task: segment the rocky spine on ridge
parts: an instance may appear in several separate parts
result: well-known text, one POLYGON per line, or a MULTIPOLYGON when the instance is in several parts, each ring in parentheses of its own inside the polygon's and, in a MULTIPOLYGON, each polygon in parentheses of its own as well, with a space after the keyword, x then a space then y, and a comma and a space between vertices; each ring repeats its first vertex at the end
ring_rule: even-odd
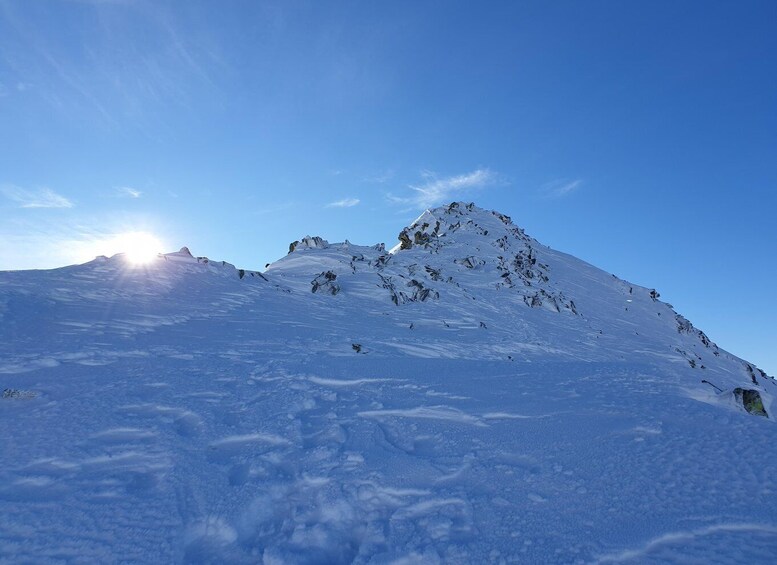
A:
POLYGON ((289 245, 289 253, 293 252, 297 249, 324 249, 329 246, 329 242, 318 236, 306 236, 301 240, 296 240, 289 245))

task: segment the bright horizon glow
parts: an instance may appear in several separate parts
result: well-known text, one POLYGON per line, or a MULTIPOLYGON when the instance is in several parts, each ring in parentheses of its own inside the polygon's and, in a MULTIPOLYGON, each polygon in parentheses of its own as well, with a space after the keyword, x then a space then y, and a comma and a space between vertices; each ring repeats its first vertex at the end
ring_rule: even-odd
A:
POLYGON ((131 264, 136 265, 147 264, 157 257, 163 248, 162 244, 158 238, 147 232, 126 232, 117 236, 109 243, 115 247, 117 253, 124 253, 125 257, 131 264))
POLYGON ((90 261, 96 257, 103 256, 110 257, 119 254, 123 254, 125 259, 133 265, 147 264, 157 257, 159 253, 165 252, 165 244, 155 235, 147 231, 136 230, 112 234, 86 241, 71 241, 68 246, 74 249, 73 258, 74 263, 90 261))

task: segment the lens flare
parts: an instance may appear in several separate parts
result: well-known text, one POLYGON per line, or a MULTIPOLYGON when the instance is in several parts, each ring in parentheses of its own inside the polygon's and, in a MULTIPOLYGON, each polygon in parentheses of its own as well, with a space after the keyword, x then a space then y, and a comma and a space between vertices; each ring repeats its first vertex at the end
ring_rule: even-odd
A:
POLYGON ((163 246, 157 237, 147 232, 127 232, 116 236, 115 247, 117 251, 123 252, 127 261, 134 265, 140 265, 149 263, 157 257, 163 246))

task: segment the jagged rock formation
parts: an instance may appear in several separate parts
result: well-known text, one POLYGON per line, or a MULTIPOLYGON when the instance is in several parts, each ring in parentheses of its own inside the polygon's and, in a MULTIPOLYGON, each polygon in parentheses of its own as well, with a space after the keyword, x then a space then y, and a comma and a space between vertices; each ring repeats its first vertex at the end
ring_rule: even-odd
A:
POLYGON ((333 295, 336 295, 340 290, 339 285, 334 281, 337 279, 337 275, 331 271, 326 271, 319 274, 311 283, 313 293, 320 291, 333 295))
POLYGON ((317 236, 306 236, 300 240, 296 240, 289 245, 289 253, 291 253, 298 249, 325 249, 330 245, 327 241, 317 236))
MULTIPOLYGON (((378 275, 381 281, 381 286, 388 291, 392 302, 397 306, 411 302, 423 302, 430 298, 435 299, 439 299, 439 292, 424 285, 424 283, 415 279, 411 279, 404 283, 404 291, 400 285, 399 288, 391 276, 378 275)), ((406 277, 400 277, 402 280, 406 277)))

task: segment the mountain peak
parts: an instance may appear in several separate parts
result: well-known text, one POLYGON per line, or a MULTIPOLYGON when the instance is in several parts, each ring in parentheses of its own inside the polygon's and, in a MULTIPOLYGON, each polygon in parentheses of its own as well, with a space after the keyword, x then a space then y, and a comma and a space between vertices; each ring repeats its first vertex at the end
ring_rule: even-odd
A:
POLYGON ((510 217, 499 212, 478 207, 473 203, 453 202, 447 205, 426 210, 412 223, 398 234, 399 243, 391 251, 392 253, 413 248, 415 246, 437 250, 441 246, 456 241, 471 243, 473 237, 477 240, 488 238, 493 241, 502 239, 506 242, 509 237, 517 238, 526 242, 530 240, 521 229, 514 225, 510 217))

